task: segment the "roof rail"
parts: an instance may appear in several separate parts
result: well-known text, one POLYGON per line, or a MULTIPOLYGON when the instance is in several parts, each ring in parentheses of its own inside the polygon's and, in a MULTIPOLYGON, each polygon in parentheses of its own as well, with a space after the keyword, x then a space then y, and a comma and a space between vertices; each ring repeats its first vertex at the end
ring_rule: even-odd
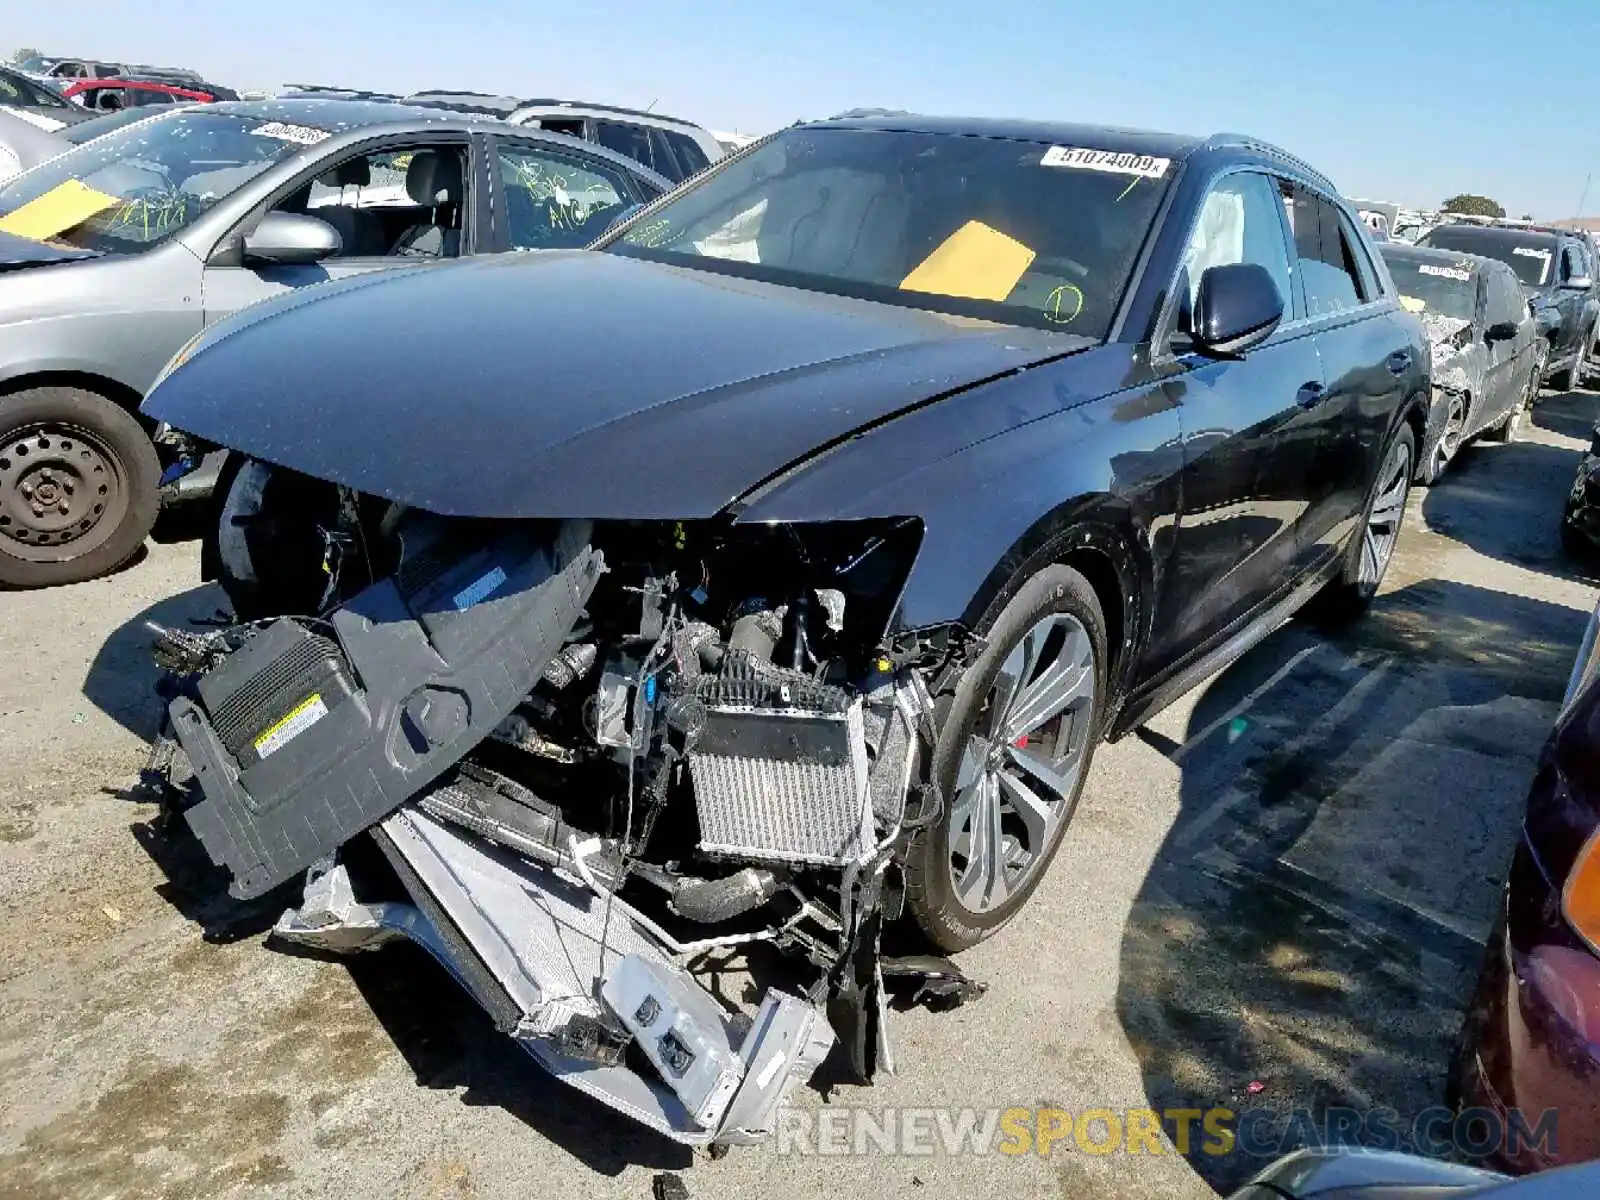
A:
POLYGON ((501 110, 514 111, 523 108, 572 108, 639 117, 699 129, 694 122, 653 111, 579 100, 548 98, 524 98, 464 90, 428 89, 409 94, 407 100, 493 113, 501 110), (472 101, 486 102, 475 106, 472 101))
POLYGON ((1338 191, 1326 175, 1315 167, 1273 143, 1245 134, 1223 132, 1214 134, 1203 143, 1202 149, 1217 149, 1227 147, 1245 148, 1279 160, 1326 184, 1330 190, 1338 191))

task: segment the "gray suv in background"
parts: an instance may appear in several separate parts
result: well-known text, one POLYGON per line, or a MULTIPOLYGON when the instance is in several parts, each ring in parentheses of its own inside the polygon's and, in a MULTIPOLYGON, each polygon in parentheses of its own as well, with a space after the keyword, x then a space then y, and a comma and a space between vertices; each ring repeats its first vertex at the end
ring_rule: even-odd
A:
POLYGON ((422 268, 459 256, 527 249, 584 247, 619 218, 668 189, 669 181, 629 158, 561 136, 456 112, 388 103, 308 100, 203 104, 125 126, 43 163, 0 187, 0 586, 25 587, 74 582, 112 569, 136 553, 157 516, 161 464, 136 407, 170 359, 209 324, 252 304, 298 287, 378 271, 422 268))

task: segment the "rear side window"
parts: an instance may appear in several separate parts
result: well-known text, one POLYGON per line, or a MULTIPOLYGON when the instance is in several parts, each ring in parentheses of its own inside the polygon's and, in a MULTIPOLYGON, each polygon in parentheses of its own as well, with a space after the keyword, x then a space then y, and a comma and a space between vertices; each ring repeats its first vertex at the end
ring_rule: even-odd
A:
POLYGON ((1355 251, 1341 225, 1338 207, 1317 194, 1294 185, 1285 188, 1284 203, 1290 224, 1298 267, 1304 289, 1308 315, 1315 318, 1353 309, 1368 299, 1355 251))
POLYGON ((670 163, 658 165, 647 128, 613 121, 596 121, 596 140, 605 147, 632 159, 670 177, 673 167, 670 163))
POLYGON ((655 128, 648 130, 651 141, 653 162, 658 173, 676 182, 686 177, 691 172, 684 169, 678 161, 673 148, 668 141, 665 131, 655 128))
POLYGON ((710 165, 708 157, 694 139, 684 134, 671 131, 661 131, 670 144, 680 168, 685 176, 695 173, 710 165))

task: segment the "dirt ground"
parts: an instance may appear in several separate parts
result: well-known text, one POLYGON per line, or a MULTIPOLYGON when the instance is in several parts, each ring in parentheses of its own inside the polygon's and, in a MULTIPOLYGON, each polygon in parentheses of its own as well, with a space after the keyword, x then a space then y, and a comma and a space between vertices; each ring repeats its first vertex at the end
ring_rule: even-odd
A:
MULTIPOLYGON (((1520 445, 1471 447, 1440 487, 1415 493, 1397 559, 1372 615, 1352 633, 1331 641, 1296 621, 1137 734, 1101 751, 1076 825, 1034 902, 1007 932, 962 958, 989 994, 951 1013, 911 1010, 891 1017, 900 1073, 872 1087, 799 1092, 801 1110, 996 1107, 1261 1109, 1288 1131, 1296 1107, 1384 1106, 1408 1117, 1440 1101, 1446 1053, 1477 966, 1531 773, 1596 591, 1560 553, 1555 524, 1598 398, 1547 397, 1520 445)), ((784 1155, 773 1142, 714 1161, 649 1135, 541 1074, 421 953, 401 946, 344 963, 288 955, 263 945, 278 904, 236 905, 185 829, 162 831, 128 795, 159 713, 142 625, 213 613, 220 595, 197 585, 197 550, 184 543, 154 545, 145 560, 109 579, 40 594, 0 594, 0 1197, 264 1196, 649 1196, 655 1173, 678 1172, 693 1196, 1210 1196, 1262 1165, 1246 1154, 1086 1154, 1060 1142, 1049 1156, 784 1155)))

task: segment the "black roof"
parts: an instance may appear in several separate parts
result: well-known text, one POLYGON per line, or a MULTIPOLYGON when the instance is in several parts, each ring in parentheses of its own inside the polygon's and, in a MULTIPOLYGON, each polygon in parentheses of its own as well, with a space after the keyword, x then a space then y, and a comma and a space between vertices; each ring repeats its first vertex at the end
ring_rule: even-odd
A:
POLYGON ((1480 273, 1485 269, 1510 269, 1498 260, 1464 251, 1413 245, 1393 241, 1380 243, 1377 248, 1386 261, 1423 263, 1449 267, 1474 273, 1480 273))
POLYGON ((1464 243, 1475 242, 1481 245, 1505 248, 1521 245, 1549 245, 1562 236, 1577 236, 1568 231, 1558 231, 1539 228, 1481 225, 1465 222, 1453 222, 1433 227, 1424 237, 1426 241, 1437 236, 1447 236, 1453 240, 1460 240, 1464 243))

